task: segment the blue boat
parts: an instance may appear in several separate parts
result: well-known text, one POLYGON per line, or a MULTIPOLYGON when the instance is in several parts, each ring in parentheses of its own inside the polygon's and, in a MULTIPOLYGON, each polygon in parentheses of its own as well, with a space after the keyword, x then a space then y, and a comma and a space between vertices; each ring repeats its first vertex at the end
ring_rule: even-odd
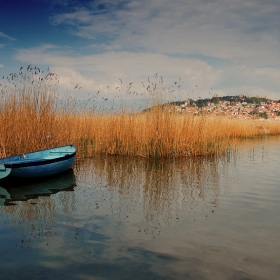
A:
POLYGON ((46 177, 58 174, 72 168, 75 160, 76 154, 76 147, 72 145, 63 146, 52 148, 24 154, 16 155, 0 159, 0 180, 7 177, 30 178, 35 178, 46 177))

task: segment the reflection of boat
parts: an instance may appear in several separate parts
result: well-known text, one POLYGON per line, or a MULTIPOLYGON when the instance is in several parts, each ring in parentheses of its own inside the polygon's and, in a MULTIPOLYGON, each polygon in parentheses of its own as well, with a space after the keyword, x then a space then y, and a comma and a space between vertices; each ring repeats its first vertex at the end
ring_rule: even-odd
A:
POLYGON ((73 166, 75 158, 76 152, 76 148, 71 145, 67 145, 69 146, 64 146, 23 154, 12 156, 5 158, 0 159, 0 179, 7 177, 16 177, 33 178, 44 177, 53 175, 61 173, 69 169, 73 166))
POLYGON ((75 176, 73 170, 69 170, 61 174, 48 178, 44 180, 30 181, 26 181, 20 182, 15 180, 8 183, 4 187, 0 187, 0 205, 8 205, 14 201, 25 201, 31 199, 37 198, 40 196, 48 196, 57 193, 61 191, 73 191, 76 184, 75 176))

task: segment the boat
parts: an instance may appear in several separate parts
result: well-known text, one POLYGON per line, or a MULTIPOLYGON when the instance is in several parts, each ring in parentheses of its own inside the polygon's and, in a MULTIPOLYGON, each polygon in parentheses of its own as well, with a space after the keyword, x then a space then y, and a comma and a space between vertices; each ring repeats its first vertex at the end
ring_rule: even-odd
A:
POLYGON ((16 155, 0 159, 0 179, 13 177, 18 178, 37 178, 46 177, 58 174, 71 169, 74 163, 76 155, 76 147, 72 145, 68 145, 28 153, 16 155))

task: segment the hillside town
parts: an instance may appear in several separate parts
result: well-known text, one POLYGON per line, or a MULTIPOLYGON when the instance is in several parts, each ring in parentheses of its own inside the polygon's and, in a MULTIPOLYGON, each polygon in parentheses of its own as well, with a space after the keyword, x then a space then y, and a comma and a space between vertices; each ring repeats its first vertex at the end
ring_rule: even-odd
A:
POLYGON ((204 113, 208 116, 218 116, 216 115, 226 116, 234 118, 253 119, 271 119, 280 121, 280 101, 276 101, 264 98, 252 97, 248 97, 241 95, 237 96, 215 97, 208 99, 200 100, 194 101, 190 99, 184 101, 170 102, 169 105, 172 111, 183 113, 201 114, 204 113))

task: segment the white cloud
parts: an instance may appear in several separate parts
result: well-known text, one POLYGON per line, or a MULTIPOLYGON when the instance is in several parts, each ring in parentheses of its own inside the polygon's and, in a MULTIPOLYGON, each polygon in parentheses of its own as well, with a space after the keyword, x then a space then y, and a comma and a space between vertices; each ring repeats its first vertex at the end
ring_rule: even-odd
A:
MULTIPOLYGON (((231 1, 209 1, 179 0, 171 1, 144 0, 140 1, 128 1, 123 3, 121 7, 118 5, 119 1, 101 12, 95 9, 81 8, 69 13, 55 14, 52 19, 53 24, 64 24, 72 27, 72 33, 78 36, 92 39, 107 35, 110 41, 109 47, 112 48, 121 46, 123 50, 166 53, 173 54, 192 54, 196 53, 211 56, 257 64, 270 64, 275 62, 275 58, 280 59, 278 48, 280 39, 279 30, 280 18, 276 15, 280 13, 280 8, 276 1, 268 1, 265 6, 261 1, 252 2, 248 0, 244 1, 239 0, 231 1)), ((104 1, 95 1, 95 8, 104 1)))
MULTIPOLYGON (((73 95, 84 93, 81 97, 83 98, 80 99, 86 98, 85 91, 90 91, 92 94, 94 87, 95 89, 97 85, 96 85, 94 80, 88 78, 82 75, 79 72, 72 69, 67 68, 63 67, 62 67, 55 66, 51 67, 50 71, 57 74, 58 76, 59 81, 59 85, 63 88, 63 92, 67 92, 73 95), (77 83, 79 85, 76 87, 77 83)), ((80 97, 81 96, 77 96, 79 100, 80 97)))
POLYGON ((81 85, 84 92, 89 92, 103 91, 108 93, 107 86, 111 89, 118 86, 123 86, 123 92, 125 88, 130 82, 133 82, 133 90, 138 91, 143 91, 142 81, 147 86, 147 81, 148 77, 153 78, 156 73, 164 78, 164 83, 166 87, 171 87, 180 78, 182 82, 180 92, 189 93, 193 90, 198 91, 206 91, 220 82, 222 71, 200 60, 176 58, 161 54, 134 53, 124 52, 110 52, 99 54, 75 57, 64 55, 52 46, 48 45, 30 49, 19 50, 15 58, 22 62, 31 63, 35 65, 51 65, 51 71, 56 72, 59 76, 60 84, 67 88, 72 87, 77 84, 81 85), (119 79, 123 80, 123 84, 120 83, 119 79))
POLYGON ((132 90, 141 93, 144 91, 142 81, 147 88, 149 78, 150 82, 154 82, 154 75, 158 73, 157 83, 161 75, 164 81, 163 87, 169 88, 169 92, 174 89, 179 98, 184 99, 189 97, 193 99, 211 97, 215 94, 219 96, 245 94, 251 95, 256 94, 260 95, 265 95, 272 98, 277 98, 277 90, 274 91, 267 86, 265 79, 273 72, 277 80, 277 70, 269 69, 264 69, 254 70, 253 68, 229 66, 224 68, 215 68, 205 62, 194 59, 189 59, 175 58, 160 54, 146 54, 140 53, 136 54, 125 52, 111 52, 87 56, 74 57, 68 56, 63 56, 57 52, 49 53, 50 49, 42 46, 36 50, 26 50, 20 51, 17 55, 17 59, 23 62, 29 62, 34 64, 41 63, 51 66, 51 71, 57 73, 60 81, 60 85, 64 90, 68 90, 82 99, 99 91, 101 96, 112 98, 118 95, 123 97, 127 94, 126 87, 130 82, 133 82, 132 90), (73 90, 76 84, 83 88, 78 91, 73 90), (180 90, 174 83, 180 81, 180 90), (114 87, 121 87, 120 93, 114 87))
POLYGON ((172 86, 178 92, 183 95, 193 98, 204 97, 208 97, 214 94, 225 95, 236 95, 242 93, 253 85, 254 91, 262 92, 268 96, 275 96, 277 93, 277 89, 269 88, 269 82, 279 86, 279 70, 270 68, 256 69, 252 67, 234 65, 222 67, 213 67, 202 60, 178 57, 171 57, 163 54, 147 53, 115 52, 109 52, 84 56, 78 56, 74 57, 70 54, 66 53, 52 45, 46 45, 36 48, 20 50, 15 57, 22 62, 31 63, 35 65, 47 65, 51 66, 51 71, 56 72, 60 80, 60 85, 67 89, 72 89, 77 84, 82 87, 81 92, 81 97, 90 92, 91 93, 99 91, 105 94, 111 94, 111 98, 116 92, 113 87, 121 86, 124 94, 128 83, 133 82, 133 90, 139 92, 143 91, 142 81, 147 86, 147 81, 148 77, 153 78, 156 73, 164 78, 164 86, 168 88, 172 86), (178 91, 174 85, 180 78, 181 82, 181 87, 178 91), (120 83, 119 79, 123 80, 123 84, 120 83))
POLYGON ((280 69, 270 68, 264 67, 266 68, 259 68, 254 70, 254 75, 258 78, 266 79, 267 81, 272 83, 279 84, 280 76, 280 69))

